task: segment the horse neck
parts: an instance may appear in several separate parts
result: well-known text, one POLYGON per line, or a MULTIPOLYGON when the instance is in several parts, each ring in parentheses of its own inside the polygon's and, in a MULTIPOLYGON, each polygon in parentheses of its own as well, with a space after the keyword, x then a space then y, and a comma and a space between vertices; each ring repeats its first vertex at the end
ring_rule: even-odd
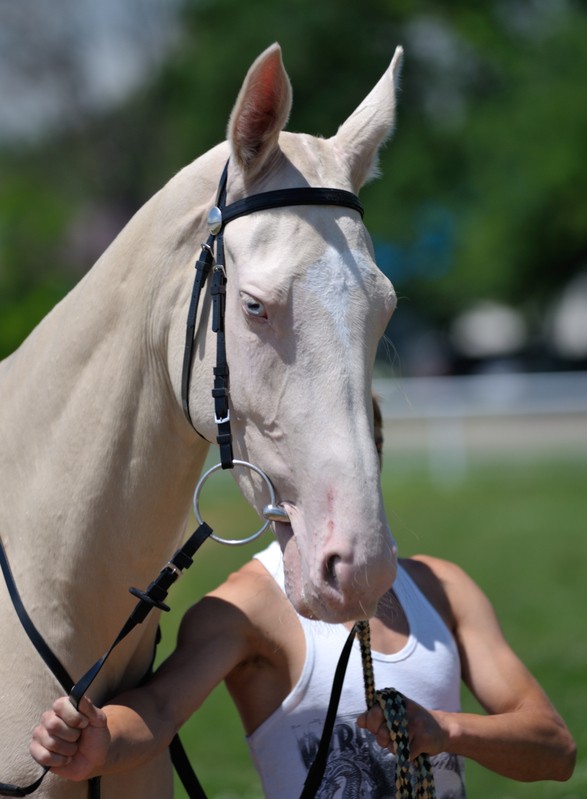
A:
POLYGON ((133 244, 144 235, 149 214, 128 228, 72 292, 42 322, 14 355, 3 364, 0 382, 3 418, 0 430, 0 464, 5 498, 0 511, 0 532, 24 595, 38 593, 48 561, 59 566, 60 583, 73 593, 91 591, 93 581, 125 586, 148 582, 176 546, 185 527, 190 498, 208 446, 188 428, 169 380, 165 351, 167 331, 162 321, 164 310, 153 298, 154 286, 145 260, 133 254, 133 244))

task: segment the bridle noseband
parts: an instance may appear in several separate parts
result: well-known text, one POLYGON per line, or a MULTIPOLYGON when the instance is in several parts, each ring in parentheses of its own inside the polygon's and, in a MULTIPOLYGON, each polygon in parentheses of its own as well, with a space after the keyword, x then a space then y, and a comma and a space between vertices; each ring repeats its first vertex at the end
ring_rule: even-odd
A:
POLYGON ((351 192, 339 189, 306 187, 284 189, 251 195, 226 206, 228 162, 225 166, 219 183, 216 204, 209 212, 207 220, 209 236, 195 265, 196 273, 187 319, 181 386, 182 406, 187 419, 194 428, 189 409, 189 389, 197 320, 197 310, 202 290, 211 269, 212 329, 217 334, 217 354, 212 393, 215 407, 215 420, 218 430, 217 441, 220 451, 222 469, 232 468, 233 460, 229 402, 229 370, 226 358, 224 322, 225 317, 226 281, 223 234, 227 224, 237 218, 260 211, 293 206, 322 205, 345 207, 357 211, 363 217, 363 207, 358 197, 351 192))

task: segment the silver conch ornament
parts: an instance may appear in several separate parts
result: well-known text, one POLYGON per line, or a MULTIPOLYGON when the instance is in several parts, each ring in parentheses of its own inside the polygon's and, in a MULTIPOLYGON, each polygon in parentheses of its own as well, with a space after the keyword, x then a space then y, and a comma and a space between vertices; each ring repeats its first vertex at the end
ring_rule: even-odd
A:
POLYGON ((222 227, 223 222, 221 209, 214 205, 209 211, 207 219, 207 223, 209 230, 212 235, 215 235, 219 233, 222 227))

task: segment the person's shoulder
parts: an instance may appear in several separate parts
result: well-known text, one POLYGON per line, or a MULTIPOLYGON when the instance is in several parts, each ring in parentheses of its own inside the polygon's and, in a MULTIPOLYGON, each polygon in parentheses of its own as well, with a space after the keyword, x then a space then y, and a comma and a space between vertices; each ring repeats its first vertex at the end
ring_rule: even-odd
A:
POLYGON ((274 601, 284 595, 274 579, 259 561, 252 559, 232 573, 220 584, 208 593, 194 606, 194 610, 203 604, 208 612, 212 608, 220 608, 228 606, 246 614, 247 616, 265 607, 268 601, 274 601))
POLYGON ((457 610, 462 592, 467 590, 472 581, 463 569, 451 561, 428 555, 419 554, 410 557, 400 559, 401 565, 430 603, 442 617, 449 628, 454 631, 456 624, 457 610))
POLYGON ((418 554, 410 557, 399 559, 402 565, 411 576, 415 574, 426 580, 446 582, 454 582, 467 581, 471 579, 463 569, 454 562, 444 559, 424 554, 418 554))
POLYGON ((417 555, 402 561, 404 568, 437 609, 449 613, 453 628, 459 627, 464 619, 471 616, 480 617, 480 614, 488 618, 493 612, 491 604, 482 589, 466 571, 454 562, 427 555, 417 555))
POLYGON ((258 561, 252 560, 227 577, 225 581, 208 593, 187 610, 182 620, 180 630, 180 641, 187 643, 197 642, 205 638, 230 637, 235 641, 246 642, 246 649, 255 645, 255 640, 270 620, 269 609, 275 608, 277 603, 285 600, 285 596, 273 578, 258 561))
POLYGON ((254 660, 257 664, 262 660, 267 663, 274 664, 297 657, 299 652, 304 652, 302 627, 296 612, 286 595, 269 571, 258 560, 253 559, 229 576, 224 583, 206 597, 207 602, 221 602, 231 606, 233 622, 237 627, 237 634, 246 638, 247 660, 254 660))

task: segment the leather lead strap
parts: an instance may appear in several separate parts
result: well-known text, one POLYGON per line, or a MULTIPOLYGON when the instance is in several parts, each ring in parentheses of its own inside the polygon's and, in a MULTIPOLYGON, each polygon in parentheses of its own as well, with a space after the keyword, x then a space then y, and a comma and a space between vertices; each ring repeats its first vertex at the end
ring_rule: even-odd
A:
POLYGON ((181 781, 186 793, 190 799, 207 799, 206 795, 194 771, 178 734, 176 734, 169 745, 170 754, 173 766, 177 774, 181 781))
POLYGON ((301 795, 299 799, 313 799, 316 795, 322 782, 328 758, 331 740, 345 675, 357 628, 355 623, 348 636, 340 656, 335 673, 329 703, 322 734, 316 756, 308 772, 301 795))

